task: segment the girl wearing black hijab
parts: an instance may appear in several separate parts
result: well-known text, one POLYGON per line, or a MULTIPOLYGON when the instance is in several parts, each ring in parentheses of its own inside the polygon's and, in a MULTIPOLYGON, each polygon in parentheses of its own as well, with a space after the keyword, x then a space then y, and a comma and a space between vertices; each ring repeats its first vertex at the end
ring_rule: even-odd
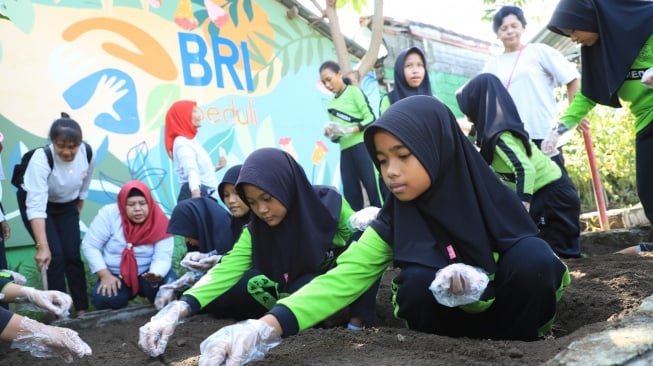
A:
POLYGON ((197 197, 179 201, 172 212, 167 229, 167 233, 183 237, 186 241, 187 253, 179 265, 188 271, 172 283, 162 285, 156 295, 154 303, 159 310, 178 297, 181 293, 189 288, 222 258, 233 246, 234 242, 231 227, 232 219, 228 212, 213 200, 205 197, 197 197))
POLYGON ((312 326, 358 297, 393 264, 402 270, 393 281, 394 315, 404 320, 410 329, 448 336, 534 341, 550 329, 556 313, 556 305, 564 287, 570 282, 569 272, 547 243, 536 237, 537 229, 515 194, 496 177, 460 129, 451 111, 434 97, 413 95, 394 104, 365 131, 365 143, 369 153, 393 195, 388 197, 379 216, 366 230, 338 259, 334 269, 316 278, 295 293, 281 300, 262 318, 222 328, 203 342, 201 361, 219 365, 225 358, 251 361, 254 349, 259 357, 280 342, 280 336, 289 336, 312 326), (456 299, 459 304, 444 305, 435 297, 456 299), (485 287, 475 285, 482 275, 485 279, 485 287), (433 289, 433 282, 445 285, 433 289))
POLYGON ((416 95, 432 95, 431 86, 428 73, 426 66, 426 60, 423 51, 417 47, 411 47, 400 52, 395 61, 394 70, 394 88, 386 95, 382 97, 380 104, 380 114, 384 113, 390 105, 406 97, 416 95))
MULTIPOLYGON (((344 198, 331 186, 314 186, 309 182, 303 169, 292 156, 279 149, 263 148, 250 153, 242 166, 236 186, 238 193, 254 214, 231 251, 178 300, 167 305, 142 328, 139 343, 143 350, 153 356, 157 356, 164 352, 167 341, 180 319, 202 311, 212 313, 217 316, 244 319, 263 315, 280 299, 286 297, 335 265, 335 259, 344 249, 353 233, 346 222, 355 213, 344 198)), ((350 304, 350 324, 355 326, 369 325, 375 318, 376 286, 369 285, 369 290, 358 300, 354 299, 341 305, 336 311, 350 304)))
POLYGON ((646 70, 653 68, 653 0, 560 0, 548 24, 549 30, 570 38, 581 45, 581 93, 577 95, 561 118, 561 123, 558 129, 554 130, 542 144, 542 151, 547 153, 554 148, 560 135, 564 130, 577 126, 579 122, 597 103, 613 107, 621 107, 620 100, 628 102, 629 109, 635 118, 636 146, 636 175, 638 194, 648 219, 653 223, 653 122, 653 90, 644 85, 642 77, 646 70))
POLYGON ((554 252, 562 258, 580 257, 580 202, 578 194, 571 181, 558 165, 540 151, 535 144, 530 140, 513 100, 497 76, 487 73, 483 73, 470 80, 455 94, 461 110, 475 126, 476 132, 475 140, 481 155, 500 179, 515 191, 533 220, 540 230, 538 236, 550 244, 554 252))
POLYGON ((231 228, 233 242, 235 243, 239 237, 244 227, 250 221, 250 210, 246 203, 242 201, 235 189, 235 187, 242 165, 240 164, 234 166, 227 170, 221 182, 218 186, 218 191, 220 198, 226 207, 228 208, 232 215, 231 228))

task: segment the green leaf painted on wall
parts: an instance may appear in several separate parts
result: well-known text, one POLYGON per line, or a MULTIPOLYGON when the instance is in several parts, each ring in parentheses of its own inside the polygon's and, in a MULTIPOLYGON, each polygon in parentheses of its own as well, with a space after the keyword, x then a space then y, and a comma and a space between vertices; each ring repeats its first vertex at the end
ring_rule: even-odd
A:
POLYGON ((261 65, 265 65, 269 62, 264 57, 260 49, 254 39, 252 39, 250 35, 247 36, 249 55, 250 53, 250 58, 257 63, 261 65))
POLYGON ((254 14, 253 9, 251 2, 251 0, 244 0, 243 3, 243 7, 247 16, 250 21, 254 18, 254 14))
POLYGON ((303 48, 310 48, 308 47, 303 47, 303 43, 300 39, 296 44, 295 61, 294 59, 295 64, 293 69, 295 73, 298 73, 300 69, 304 62, 303 52, 303 48))
POLYGON ((293 20, 291 20, 286 23, 289 24, 296 35, 298 36, 303 34, 302 29, 300 26, 300 25, 299 21, 293 20))
POLYGON ((217 157, 219 156, 218 152, 220 147, 224 148, 226 152, 229 151, 231 146, 233 143, 233 135, 234 129, 230 128, 226 130, 212 136, 203 144, 207 149, 208 154, 212 157, 217 157))
POLYGON ((35 20, 35 13, 31 1, 5 1, 4 3, 3 15, 9 18, 12 23, 19 29, 26 34, 29 34, 33 28, 35 20))
POLYGON ((271 63, 268 68, 268 71, 266 79, 266 85, 269 86, 272 84, 275 68, 274 63, 271 63))
POLYGON ((149 94, 147 98, 145 116, 146 130, 149 132, 161 128, 164 124, 167 110, 171 104, 180 99, 181 93, 181 87, 177 84, 164 84, 154 88, 149 94))
POLYGON ((274 35, 280 35, 288 40, 290 40, 293 38, 284 28, 279 25, 274 23, 270 23, 271 28, 272 27, 276 34, 274 35))
POLYGON ((278 43, 274 40, 270 38, 266 35, 262 33, 258 32, 254 32, 255 34, 265 42, 275 48, 283 48, 284 46, 278 43))

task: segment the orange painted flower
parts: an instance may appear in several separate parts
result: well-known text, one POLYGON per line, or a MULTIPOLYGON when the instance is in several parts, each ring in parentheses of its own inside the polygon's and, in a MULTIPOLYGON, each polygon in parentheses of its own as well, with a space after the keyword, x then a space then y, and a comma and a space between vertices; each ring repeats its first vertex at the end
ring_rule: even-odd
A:
POLYGON ((193 13, 192 5, 191 0, 179 0, 178 6, 174 14, 174 22, 183 29, 189 31, 195 29, 199 24, 193 13))
POLYGON ((315 148, 312 155, 312 161, 314 165, 319 165, 324 161, 326 154, 328 150, 327 146, 321 141, 317 141, 316 144, 315 148))

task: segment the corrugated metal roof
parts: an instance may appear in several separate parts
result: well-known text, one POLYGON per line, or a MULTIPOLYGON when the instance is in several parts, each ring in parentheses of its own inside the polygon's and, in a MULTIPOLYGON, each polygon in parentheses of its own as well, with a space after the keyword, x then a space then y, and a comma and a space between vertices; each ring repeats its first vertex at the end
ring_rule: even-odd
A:
POLYGON ((530 43, 544 43, 558 50, 569 60, 577 64, 580 62, 580 46, 573 42, 569 37, 565 37, 550 31, 546 28, 544 28, 531 39, 530 43))

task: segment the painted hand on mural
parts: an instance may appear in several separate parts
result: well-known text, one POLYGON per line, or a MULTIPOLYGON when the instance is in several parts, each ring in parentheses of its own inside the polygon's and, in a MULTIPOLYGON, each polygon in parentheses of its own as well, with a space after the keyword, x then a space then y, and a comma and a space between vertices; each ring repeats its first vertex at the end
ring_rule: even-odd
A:
POLYGON ((100 79, 91 98, 84 108, 96 111, 104 111, 101 113, 107 113, 114 119, 119 121, 120 117, 114 108, 114 104, 122 97, 127 94, 128 90, 124 87, 127 81, 123 79, 119 79, 115 76, 107 76, 105 73, 100 79))
POLYGON ((136 90, 132 77, 121 70, 113 69, 104 69, 90 75, 78 81, 66 90, 63 94, 66 101, 75 111, 76 119, 82 121, 94 121, 94 124, 110 132, 125 134, 131 134, 139 131, 140 125, 139 116, 136 106, 136 90))

